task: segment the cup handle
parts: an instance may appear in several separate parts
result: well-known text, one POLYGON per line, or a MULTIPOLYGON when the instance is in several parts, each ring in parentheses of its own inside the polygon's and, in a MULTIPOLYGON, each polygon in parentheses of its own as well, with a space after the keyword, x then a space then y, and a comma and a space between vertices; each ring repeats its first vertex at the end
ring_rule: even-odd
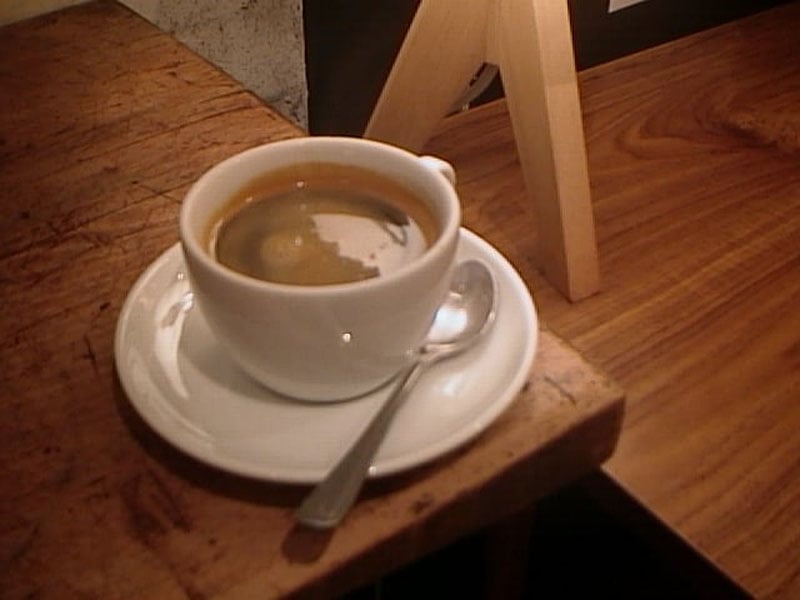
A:
POLYGON ((436 157, 427 155, 419 157, 420 162, 428 169, 439 173, 445 177, 453 187, 456 183, 456 176, 454 168, 448 162, 436 157))

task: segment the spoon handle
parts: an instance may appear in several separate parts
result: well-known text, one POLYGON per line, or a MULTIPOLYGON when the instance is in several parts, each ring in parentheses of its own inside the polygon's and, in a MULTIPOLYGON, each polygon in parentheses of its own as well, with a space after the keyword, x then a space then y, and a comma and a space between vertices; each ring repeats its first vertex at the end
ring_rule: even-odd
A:
POLYGON ((378 448, 383 439, 396 412, 423 370, 421 361, 417 361, 400 375, 394 391, 381 407, 359 437, 324 479, 316 485, 295 512, 295 517, 299 522, 314 528, 323 529, 335 527, 341 520, 355 501, 378 448))

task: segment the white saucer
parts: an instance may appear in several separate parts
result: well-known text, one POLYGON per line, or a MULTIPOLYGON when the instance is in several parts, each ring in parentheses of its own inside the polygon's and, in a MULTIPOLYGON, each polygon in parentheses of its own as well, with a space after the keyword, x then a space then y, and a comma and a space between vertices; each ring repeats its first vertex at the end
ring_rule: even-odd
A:
MULTIPOLYGON (((193 309, 180 246, 176 244, 152 263, 130 290, 117 324, 115 344, 116 366, 124 389, 139 414, 158 434, 194 458, 228 471, 265 480, 296 483, 311 483, 320 481, 371 416, 388 391, 388 387, 358 399, 330 404, 308 403, 281 398, 242 375, 219 348, 198 308, 193 309)), ((517 272, 495 248, 473 233, 462 228, 457 259, 481 259, 494 273, 499 293, 497 320, 489 335, 467 353, 434 366, 426 371, 395 419, 371 469, 372 477, 396 473, 439 457, 469 441, 491 424, 511 403, 524 384, 532 364, 538 339, 537 315, 531 296, 517 272)))

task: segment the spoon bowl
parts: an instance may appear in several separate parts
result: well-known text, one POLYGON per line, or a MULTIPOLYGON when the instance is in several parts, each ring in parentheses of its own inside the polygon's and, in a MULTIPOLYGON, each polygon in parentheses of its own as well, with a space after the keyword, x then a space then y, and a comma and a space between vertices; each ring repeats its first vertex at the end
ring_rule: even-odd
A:
POLYGON ((474 344, 476 338, 493 323, 496 301, 495 286, 490 272, 481 262, 470 260, 459 264, 453 276, 450 288, 444 301, 438 309, 424 345, 420 350, 420 355, 426 357, 430 361, 435 357, 439 360, 474 344))
POLYGON ((434 363, 463 352, 474 345, 488 330, 494 322, 497 299, 493 277, 486 266, 478 261, 470 260, 459 264, 454 273, 448 293, 437 311, 423 346, 416 352, 415 359, 397 378, 394 390, 359 437, 329 473, 324 480, 317 484, 296 511, 295 516, 300 523, 319 529, 331 528, 338 524, 355 501, 375 455, 395 414, 426 367, 434 363))

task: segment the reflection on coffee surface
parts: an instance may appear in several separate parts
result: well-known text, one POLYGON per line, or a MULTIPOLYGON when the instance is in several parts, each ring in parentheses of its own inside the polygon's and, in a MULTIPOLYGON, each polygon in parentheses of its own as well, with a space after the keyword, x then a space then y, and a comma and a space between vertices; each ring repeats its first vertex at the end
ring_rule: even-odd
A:
POLYGON ((233 198, 215 221, 210 232, 210 246, 218 261, 232 269, 258 279, 280 283, 304 285, 324 285, 351 282, 389 274, 421 256, 435 240, 438 230, 434 216, 425 203, 401 185, 371 171, 344 165, 308 163, 294 166, 271 173, 249 185, 233 198))

